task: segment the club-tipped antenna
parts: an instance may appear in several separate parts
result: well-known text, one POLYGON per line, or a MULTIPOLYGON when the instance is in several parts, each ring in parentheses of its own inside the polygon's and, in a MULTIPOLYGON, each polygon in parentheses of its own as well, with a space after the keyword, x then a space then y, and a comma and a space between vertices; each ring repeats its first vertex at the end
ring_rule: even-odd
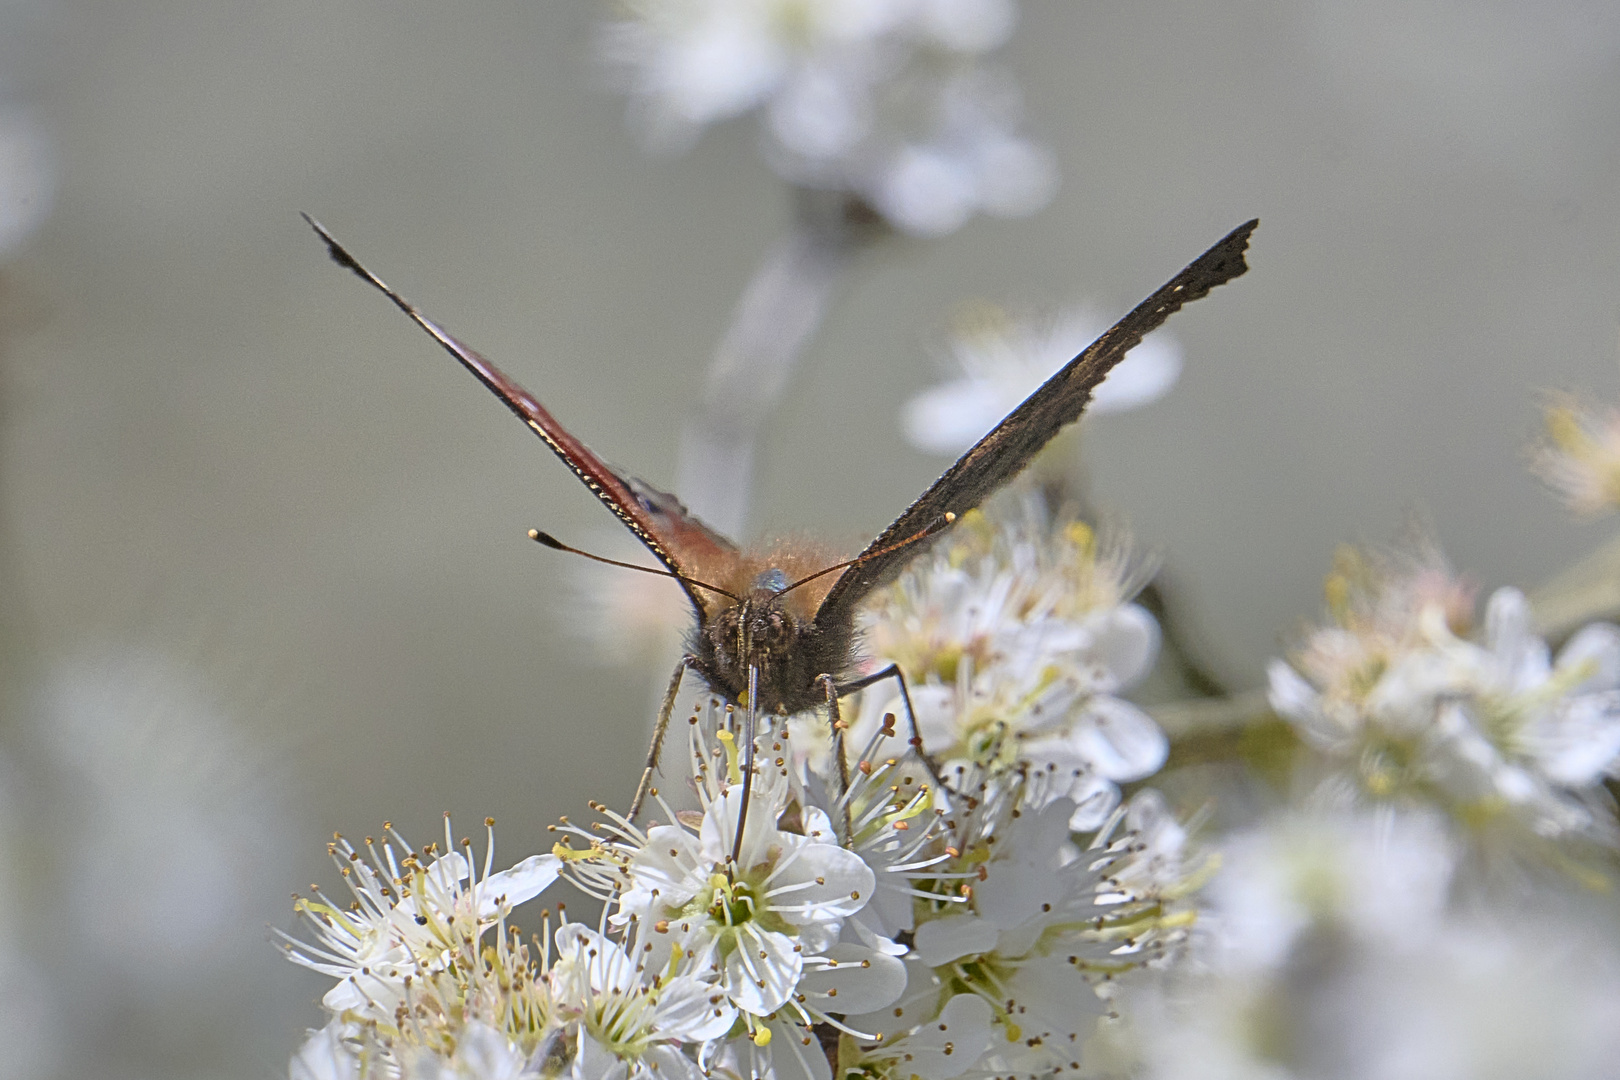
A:
POLYGON ((546 547, 563 552, 575 554, 603 564, 671 578, 684 583, 713 592, 737 602, 741 599, 729 591, 696 579, 670 571, 607 558, 566 544, 549 534, 537 529, 530 529, 529 538, 546 547))
POLYGON ((856 558, 827 567, 790 584, 774 594, 779 597, 810 582, 829 574, 887 554, 932 536, 954 523, 957 519, 957 514, 947 511, 926 528, 911 536, 896 543, 877 550, 868 552, 856 558))

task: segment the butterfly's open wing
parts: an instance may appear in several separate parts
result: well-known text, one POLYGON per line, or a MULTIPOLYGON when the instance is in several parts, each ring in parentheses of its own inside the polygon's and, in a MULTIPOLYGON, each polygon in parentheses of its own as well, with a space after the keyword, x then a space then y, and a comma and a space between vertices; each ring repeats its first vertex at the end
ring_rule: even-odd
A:
POLYGON ((938 524, 946 512, 960 514, 974 508, 1018 474, 1061 429, 1079 417, 1097 385, 1128 351, 1181 307, 1248 270, 1243 256, 1257 219, 1235 229, 1128 314, 1046 382, 970 449, 865 550, 876 555, 856 562, 840 576, 818 608, 817 626, 847 625, 855 607, 873 589, 889 581, 932 540, 932 536, 911 544, 900 543, 938 524))
MULTIPOLYGON (((689 514, 677 499, 610 467, 560 425, 530 393, 472 348, 465 345, 429 318, 355 259, 323 226, 305 213, 304 218, 326 243, 332 259, 380 290, 507 405, 528 426, 668 569, 678 575, 692 575, 697 567, 712 567, 735 554, 736 546, 689 514)), ((701 621, 717 598, 683 580, 683 585, 701 621)))

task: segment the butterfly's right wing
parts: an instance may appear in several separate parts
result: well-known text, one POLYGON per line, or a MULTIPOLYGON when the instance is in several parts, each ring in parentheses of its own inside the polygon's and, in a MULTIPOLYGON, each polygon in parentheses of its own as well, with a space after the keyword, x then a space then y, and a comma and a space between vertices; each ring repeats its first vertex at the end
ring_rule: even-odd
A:
POLYGON ((838 578, 818 609, 816 621, 822 626, 847 625, 855 608, 872 590, 888 582, 932 541, 930 536, 904 543, 928 529, 936 536, 946 513, 961 514, 974 508, 1018 474, 1061 429, 1079 417, 1096 386, 1126 353, 1177 310, 1247 270, 1244 254, 1257 219, 1235 229, 1145 300, 1042 385, 958 460, 866 549, 865 553, 838 578))
MULTIPOLYGON (((610 467, 573 436, 526 390, 478 352, 460 342, 355 259, 316 221, 305 213, 305 219, 324 241, 332 258, 381 291, 523 420, 570 469, 673 574, 691 577, 700 568, 720 566, 736 554, 736 545, 689 514, 676 498, 610 467)), ((718 598, 684 580, 680 581, 701 621, 707 618, 718 598)))

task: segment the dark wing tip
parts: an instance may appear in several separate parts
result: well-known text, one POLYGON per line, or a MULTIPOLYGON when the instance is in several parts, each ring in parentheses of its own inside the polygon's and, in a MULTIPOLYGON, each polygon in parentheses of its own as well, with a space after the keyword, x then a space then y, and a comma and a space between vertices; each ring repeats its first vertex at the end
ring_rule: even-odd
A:
POLYGON ((336 240, 334 236, 317 220, 307 212, 299 211, 302 217, 325 243, 330 257, 336 264, 350 270, 370 283, 381 287, 372 274, 336 240))
POLYGON ((1246 262, 1245 255, 1252 234, 1259 224, 1259 219, 1255 218, 1236 228, 1187 268, 1184 292, 1177 299, 1177 306, 1203 297, 1216 287, 1246 273, 1249 268, 1246 262))
POLYGON ((1234 266, 1231 276, 1236 277, 1247 271, 1248 267, 1244 258, 1250 239, 1260 222, 1259 218, 1253 218, 1235 229, 1217 245, 1217 249, 1229 254, 1234 266))

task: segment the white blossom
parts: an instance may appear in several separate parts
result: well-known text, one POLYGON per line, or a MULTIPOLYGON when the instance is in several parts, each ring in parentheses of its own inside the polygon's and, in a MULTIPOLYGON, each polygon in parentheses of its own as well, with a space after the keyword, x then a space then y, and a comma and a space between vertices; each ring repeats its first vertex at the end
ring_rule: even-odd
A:
POLYGON ((334 1020, 325 1027, 310 1033, 304 1044, 294 1055, 289 1066, 289 1080, 358 1080, 360 1073, 360 1060, 358 1054, 344 1040, 352 1026, 340 1020, 334 1020))
POLYGON ((1460 852, 1452 835, 1433 816, 1386 809, 1356 813, 1296 807, 1229 838, 1192 951, 1195 963, 1182 966, 1164 989, 1130 995, 1133 1041, 1142 1061, 1136 1072, 1151 1080, 1196 1076, 1233 1080, 1469 1080, 1485 1077, 1618 1077, 1616 1019, 1620 1014, 1620 956, 1606 940, 1608 930, 1575 907, 1543 895, 1529 912, 1454 900, 1460 852))
POLYGON ((447 1054, 422 1046, 415 1046, 403 1055, 402 1080, 525 1080, 536 1075, 528 1066, 526 1056, 501 1032, 481 1022, 475 1021, 460 1027, 452 1050, 447 1054))
POLYGON ((1181 899, 1190 882, 1180 871, 1180 834, 1159 821, 1164 809, 1156 796, 1145 792, 1136 818, 1144 831, 1113 835, 1123 810, 1081 852, 1067 845, 1072 804, 1062 797, 1025 812, 1020 785, 993 778, 958 799, 961 809, 947 816, 952 870, 962 870, 964 905, 921 902, 908 969, 907 992, 895 1005, 870 1015, 849 1017, 850 1024, 884 1035, 867 1053, 881 1060, 897 1038, 919 1038, 946 1006, 964 994, 981 999, 994 1033, 977 1068, 990 1074, 1037 1074, 1077 1065, 1096 1020, 1108 1012, 1107 987, 1113 979, 1155 961, 1180 940, 1194 913, 1181 899))
POLYGON ((1531 629, 1532 617, 1524 594, 1509 588, 1492 594, 1480 636, 1466 637, 1471 611, 1466 592, 1433 560, 1403 567, 1346 552, 1329 586, 1333 623, 1313 631, 1287 663, 1275 660, 1269 668, 1271 705, 1313 746, 1338 762, 1356 789, 1367 797, 1434 803, 1467 827, 1486 828, 1503 825, 1540 838, 1588 837, 1612 843, 1618 838, 1612 808, 1597 786, 1620 765, 1620 629, 1597 623, 1578 632, 1554 658, 1531 629))
POLYGON ((1475 1077, 1538 1077, 1550 1080, 1613 1080, 1620 1075, 1620 963, 1608 927, 1581 919, 1530 920, 1489 913, 1456 918, 1416 950, 1380 952, 1364 957, 1321 995, 1321 1011, 1342 1021, 1327 1028, 1322 1053, 1339 1076, 1386 1080, 1468 1080, 1475 1077))
POLYGON ((1532 450, 1532 467, 1578 514, 1593 516, 1620 508, 1620 411, 1612 407, 1602 409, 1573 397, 1559 396, 1548 402, 1543 413, 1544 433, 1532 450))
POLYGON ((573 923, 559 930, 555 939, 557 955, 547 975, 561 1027, 549 1037, 544 1056, 569 1063, 562 1075, 578 1080, 612 1076, 630 1080, 695 1080, 701 1073, 695 1061, 680 1051, 683 1043, 702 1045, 725 1034, 734 1024, 735 1012, 726 1001, 716 1000, 709 987, 690 975, 654 980, 643 959, 635 959, 617 941, 573 923))
MULTIPOLYGON (((390 1022, 395 1008, 406 996, 405 980, 440 970, 463 945, 468 934, 474 942, 503 919, 511 908, 539 894, 556 879, 560 861, 555 855, 535 855, 502 872, 492 874, 487 860, 482 877, 473 875, 466 857, 454 850, 447 816, 444 852, 431 844, 418 855, 397 833, 379 843, 367 837, 365 857, 339 835, 328 848, 354 899, 347 907, 321 896, 297 900, 297 908, 314 932, 313 943, 282 934, 290 960, 339 979, 322 1000, 334 1014, 390 1022)), ((487 859, 493 854, 492 830, 487 859)))
POLYGON ((1452 841, 1436 820, 1422 814, 1328 813, 1319 811, 1290 815, 1231 836, 1220 845, 1221 869, 1205 892, 1206 914, 1202 924, 1214 962, 1226 971, 1274 970, 1283 966, 1300 936, 1315 927, 1329 926, 1361 945, 1388 949, 1417 943, 1433 933, 1442 922, 1457 857, 1452 841))
POLYGON ((1017 14, 1012 0, 634 0, 604 34, 604 55, 631 98, 633 120, 654 147, 686 146, 709 124, 751 112, 759 115, 766 159, 785 179, 806 187, 847 192, 874 208, 899 230, 923 236, 950 233, 976 213, 1015 217, 1033 212, 1048 202, 1057 181, 1052 155, 1020 132, 1021 97, 1010 79, 981 61, 1010 36, 1017 14))
MULTIPOLYGON (((897 663, 910 681, 910 697, 924 748, 951 769, 957 765, 1048 773, 1048 780, 1028 790, 1050 797, 1066 796, 1076 804, 1072 827, 1086 832, 1098 828, 1119 800, 1118 784, 1152 775, 1164 762, 1169 743, 1148 714, 1118 695, 1146 675, 1158 650, 1158 626, 1143 608, 1129 602, 1142 573, 1118 546, 1103 542, 1081 521, 1049 522, 1033 498, 1017 506, 1004 502, 964 516, 951 540, 920 560, 870 609, 865 624, 873 658, 897 663)), ((862 716, 867 730, 880 714, 905 714, 901 699, 870 695, 862 716)))
POLYGON ((656 965, 672 958, 680 970, 710 973, 714 987, 746 1017, 764 1018, 784 1009, 806 1025, 822 1014, 859 995, 842 976, 852 967, 863 973, 859 983, 880 987, 874 1009, 892 1000, 870 969, 897 971, 898 965, 883 947, 844 939, 844 922, 868 905, 876 889, 875 871, 844 845, 826 810, 797 802, 789 814, 792 792, 787 768, 760 763, 748 797, 746 827, 740 844, 736 832, 745 793, 739 763, 742 754, 728 731, 711 742, 703 725, 692 726, 692 749, 703 810, 694 822, 670 811, 674 824, 650 826, 644 833, 625 824, 618 839, 604 847, 604 867, 581 866, 576 872, 585 882, 613 888, 616 902, 615 926, 650 926, 649 957, 656 965))

